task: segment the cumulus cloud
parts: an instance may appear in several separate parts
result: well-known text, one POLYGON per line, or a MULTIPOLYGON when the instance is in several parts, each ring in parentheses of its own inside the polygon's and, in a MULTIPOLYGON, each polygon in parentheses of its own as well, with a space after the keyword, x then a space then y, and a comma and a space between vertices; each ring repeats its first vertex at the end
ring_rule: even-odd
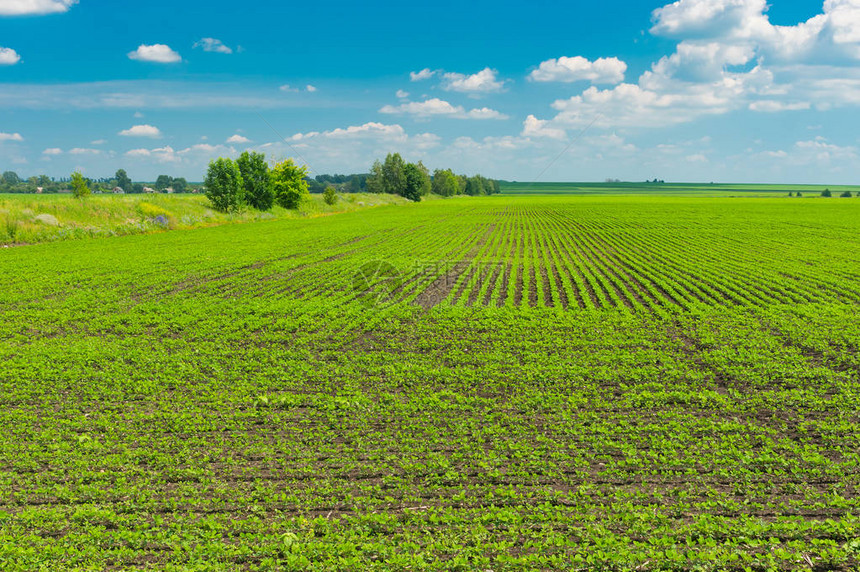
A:
POLYGON ((69 154, 74 155, 96 155, 103 154, 101 150, 89 148, 73 148, 68 151, 69 154))
POLYGON ((622 82, 628 65, 616 57, 606 58, 599 58, 592 62, 582 56, 554 58, 543 62, 529 76, 530 80, 538 82, 563 82, 568 83, 578 81, 589 81, 593 84, 616 84, 622 82))
POLYGON ((319 90, 314 86, 309 84, 305 88, 307 92, 313 93, 319 90))
POLYGON ((128 57, 133 60, 158 63, 176 63, 181 62, 181 56, 167 45, 161 44, 146 45, 142 44, 135 50, 128 53, 128 57))
POLYGON ((242 144, 251 142, 251 140, 239 134, 234 134, 226 140, 226 143, 235 143, 242 144))
POLYGON ((53 156, 60 155, 63 153, 62 149, 58 148, 45 148, 47 149, 43 150, 42 154, 48 156, 53 156))
POLYGON ((157 127, 147 124, 142 125, 136 125, 128 129, 119 132, 119 135, 130 137, 147 137, 156 138, 161 137, 162 133, 157 127))
POLYGON ((425 68, 417 72, 410 72, 410 80, 414 82, 419 81, 427 80, 434 76, 436 72, 429 69, 429 68, 425 68))
POLYGON ((396 95, 399 99, 404 99, 409 97, 409 92, 405 91, 401 89, 402 90, 397 90, 396 95))
POLYGON ((21 59, 19 54, 15 50, 10 48, 0 47, 0 66, 9 65, 14 65, 18 63, 21 59))
POLYGON ((433 98, 422 102, 406 102, 397 106, 387 105, 379 109, 380 113, 389 114, 406 114, 421 118, 426 118, 434 116, 441 116, 459 119, 507 119, 507 116, 495 110, 489 108, 473 109, 467 112, 463 106, 455 106, 448 102, 437 98, 433 98))
POLYGON ((0 132, 0 142, 5 141, 14 141, 18 142, 23 141, 23 137, 18 133, 10 133, 0 132))
POLYGON ((548 126, 550 121, 545 120, 541 120, 532 115, 528 115, 526 119, 523 123, 523 129, 521 135, 524 137, 545 137, 555 139, 563 139, 567 136, 564 129, 556 128, 548 126))
POLYGON ((443 78, 442 88, 448 91, 453 91, 474 94, 479 94, 499 92, 504 89, 504 81, 497 78, 498 72, 488 67, 478 72, 470 75, 450 72, 444 73, 443 78))
POLYGON ((2 0, 0 3, 0 16, 45 15, 43 14, 62 13, 68 11, 70 7, 78 3, 78 0, 2 0))
MULTIPOLYGON (((279 87, 279 90, 286 93, 297 93, 303 90, 301 88, 292 86, 288 84, 284 84, 279 87)), ((313 93, 317 91, 316 87, 312 85, 308 85, 303 89, 309 93, 313 93)))
POLYGON ((193 45, 193 48, 201 48, 206 52, 211 52, 225 54, 233 54, 233 49, 224 44, 221 40, 215 38, 207 37, 201 39, 193 45))

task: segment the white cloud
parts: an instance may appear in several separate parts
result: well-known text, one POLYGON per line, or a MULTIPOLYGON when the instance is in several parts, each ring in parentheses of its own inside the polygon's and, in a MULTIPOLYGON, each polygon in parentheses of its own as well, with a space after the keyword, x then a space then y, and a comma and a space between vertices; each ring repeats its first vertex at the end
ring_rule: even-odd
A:
POLYGON ((38 15, 67 12, 71 6, 77 4, 78 0, 0 0, 0 16, 11 16, 38 15))
POLYGON ((319 90, 314 86, 309 84, 306 87, 306 91, 312 93, 313 93, 319 90))
POLYGON ((47 149, 43 150, 42 154, 48 156, 53 156, 60 155, 63 153, 62 149, 58 148, 45 148, 47 149))
POLYGON ((221 40, 215 38, 207 37, 201 39, 193 45, 193 48, 201 48, 206 52, 211 52, 225 54, 232 54, 233 50, 224 44, 221 40))
POLYGON ((136 111, 133 116, 134 118, 139 119, 144 117, 144 114, 139 111, 136 111))
POLYGON ((102 145, 106 143, 107 141, 104 139, 98 139, 91 141, 92 146, 93 145, 102 145))
POLYGON ((467 112, 462 106, 455 106, 448 102, 437 98, 433 98, 422 102, 406 102, 397 106, 387 105, 379 109, 380 113, 389 114, 407 114, 422 118, 434 116, 443 116, 460 119, 507 119, 508 117, 495 110, 489 108, 473 109, 467 112))
POLYGON ((291 86, 288 84, 284 84, 279 87, 279 91, 286 92, 295 93, 299 91, 299 89, 291 86))
POLYGON ((15 50, 10 48, 0 47, 0 66, 10 65, 14 65, 18 63, 21 59, 19 54, 15 50))
POLYGON ((407 92, 401 89, 402 90, 397 90, 396 95, 399 99, 404 99, 409 97, 409 92, 407 92))
POLYGON ((0 132, 0 142, 5 141, 14 141, 18 142, 23 141, 23 137, 18 133, 10 133, 0 132))
POLYGON ((410 72, 410 80, 414 82, 429 79, 434 76, 436 72, 429 69, 428 67, 417 72, 410 72))
POLYGON ((498 92, 504 89, 504 81, 500 81, 497 77, 497 71, 488 67, 476 73, 471 75, 450 72, 443 75, 443 82, 442 86, 444 90, 475 94, 479 94, 498 92))
POLYGON ((707 157, 703 154, 692 154, 694 155, 689 155, 685 157, 685 161, 692 163, 707 163, 708 161, 707 157))
POLYGON ((762 100, 753 102, 749 106, 749 110, 760 112, 767 112, 771 113, 775 112, 788 111, 807 110, 811 108, 811 104, 807 102, 785 103, 774 100, 762 100))
POLYGON ((239 134, 234 134, 226 140, 226 143, 237 143, 242 144, 251 142, 251 140, 239 134))
POLYGON ((593 62, 581 56, 548 59, 541 63, 538 68, 529 75, 530 80, 540 82, 562 82, 589 81, 593 84, 616 84, 622 82, 628 65, 616 57, 606 58, 599 58, 593 62))
POLYGON ((97 149, 85 148, 73 148, 67 152, 72 155, 98 155, 102 153, 102 151, 97 149))
POLYGON ((123 136, 138 137, 145 137, 158 138, 162 136, 162 134, 158 128, 151 125, 145 124, 143 125, 136 125, 128 129, 119 132, 119 135, 123 136))
POLYGON ((528 115, 526 119, 523 123, 523 129, 521 135, 524 137, 545 137, 553 139, 563 139, 567 136, 565 130, 548 126, 549 121, 545 120, 541 120, 532 115, 528 115))
POLYGON ((159 163, 176 163, 181 161, 181 157, 177 155, 176 151, 170 146, 166 146, 161 148, 151 149, 140 148, 131 150, 125 153, 125 156, 130 158, 147 159, 151 159, 159 163))
POLYGON ((128 57, 133 60, 158 63, 177 63, 181 61, 181 56, 167 45, 161 44, 155 44, 151 45, 141 45, 134 51, 128 53, 128 57))

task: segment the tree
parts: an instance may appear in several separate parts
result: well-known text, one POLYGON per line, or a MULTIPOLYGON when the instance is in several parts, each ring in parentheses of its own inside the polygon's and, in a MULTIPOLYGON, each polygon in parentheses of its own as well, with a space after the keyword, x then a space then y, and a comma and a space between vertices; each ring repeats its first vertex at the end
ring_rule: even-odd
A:
POLYGON ((456 175, 449 169, 445 170, 437 169, 434 173, 431 188, 432 192, 435 194, 447 197, 457 194, 459 190, 459 182, 456 175))
POLYGON ((327 205, 333 205, 337 203, 338 199, 338 195, 336 189, 332 186, 328 186, 323 193, 323 197, 324 201, 327 205))
POLYGON ((143 193, 144 187, 145 186, 141 183, 133 183, 131 192, 136 194, 140 194, 143 193))
POLYGON ((478 196, 484 194, 484 187, 480 177, 478 176, 468 178, 466 183, 465 194, 472 196, 478 196))
POLYGON ((118 169, 115 175, 116 182, 118 187, 122 188, 126 192, 132 192, 133 184, 127 173, 124 169, 118 169))
POLYGON ((16 172, 10 171, 5 171, 2 175, 2 182, 9 186, 13 186, 18 184, 20 181, 20 179, 16 172))
POLYGON ((831 191, 827 187, 821 194, 822 197, 831 197, 832 195, 831 191))
POLYGON ((255 209, 266 211, 272 208, 274 201, 274 195, 272 187, 272 182, 269 175, 269 169, 265 159, 265 155, 261 153, 244 151, 236 161, 243 179, 246 202, 255 209))
POLYGON ((77 198, 84 198, 90 194, 90 189, 86 180, 80 172, 76 171, 72 173, 70 182, 73 194, 77 198))
POLYGON ((383 184, 385 193, 405 196, 406 186, 405 170, 406 164, 399 153, 388 153, 382 167, 383 184))
POLYGON ((205 193, 217 211, 230 212, 238 210, 244 202, 244 187, 241 174, 235 162, 229 158, 222 157, 210 162, 205 182, 205 193))
POLYGON ((403 171, 404 184, 403 189, 402 196, 410 200, 417 202, 421 200, 422 192, 426 185, 429 181, 429 177, 421 169, 417 164, 409 163, 404 166, 403 171))
POLYGON ((384 189, 383 168, 382 163, 378 160, 376 160, 371 168, 370 173, 366 181, 366 187, 368 192, 377 194, 385 192, 384 189))
POLYGON ((163 191, 167 188, 170 187, 173 181, 172 177, 165 175, 159 175, 155 183, 155 188, 159 191, 163 191))
POLYGON ((188 185, 187 181, 184 177, 180 177, 173 180, 173 188, 176 193, 184 193, 187 191, 188 185))
POLYGON ((423 175, 423 180, 420 194, 424 196, 428 195, 431 191, 432 186, 430 172, 428 168, 420 161, 415 165, 423 175))
POLYGON ((803 197, 802 192, 798 191, 796 194, 796 197, 803 197))
POLYGON ((275 165, 270 172, 271 181, 275 202, 282 207, 289 209, 296 209, 308 194, 307 167, 295 165, 291 158, 275 165))
POLYGON ((839 196, 843 198, 848 198, 852 197, 852 193, 851 192, 846 190, 839 196))

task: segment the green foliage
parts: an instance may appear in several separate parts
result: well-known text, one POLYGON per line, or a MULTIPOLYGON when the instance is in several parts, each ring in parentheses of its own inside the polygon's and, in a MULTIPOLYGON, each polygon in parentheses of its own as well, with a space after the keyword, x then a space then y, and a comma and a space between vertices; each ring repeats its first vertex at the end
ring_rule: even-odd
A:
POLYGON ((221 157, 210 162, 204 184, 206 194, 215 209, 222 212, 234 212, 240 209, 245 201, 244 183, 239 169, 235 162, 229 158, 221 157))
POLYGON ((429 176, 415 164, 410 163, 405 165, 403 172, 404 178, 404 185, 401 195, 408 199, 416 202, 420 201, 425 188, 429 186, 429 176))
POLYGON ((73 196, 77 198, 83 198, 89 196, 91 191, 87 181, 80 172, 76 171, 72 173, 71 178, 70 185, 72 189, 73 196))
POLYGON ((20 182, 20 178, 16 172, 10 171, 5 171, 0 178, 5 185, 11 186, 16 185, 20 182))
POLYGON ((433 173, 432 186, 432 192, 438 195, 448 197, 458 194, 459 190, 459 182, 456 175, 449 169, 444 170, 438 169, 433 173))
POLYGON ((165 175, 159 175, 155 183, 154 182, 155 189, 159 191, 163 191, 172 185, 173 179, 171 176, 165 175))
POLYGON ((821 196, 824 197, 832 197, 832 193, 829 189, 825 189, 825 190, 821 192, 821 196))
POLYGON ((291 158, 274 165, 270 172, 271 181, 275 202, 280 206, 287 209, 297 209, 308 195, 307 170, 307 166, 297 166, 291 158))
POLYGON ((184 193, 188 190, 188 185, 187 180, 183 177, 182 177, 172 179, 172 185, 174 192, 179 193, 184 193))
POLYGON ((849 198, 853 196, 851 192, 847 190, 843 192, 840 195, 841 198, 849 198))
POLYGON ((336 189, 332 186, 328 186, 323 193, 324 201, 327 205, 333 205, 337 203, 338 199, 338 195, 336 189))
POLYGON ((244 151, 236 161, 244 183, 245 199, 250 206, 258 210, 267 211, 271 209, 274 203, 274 193, 268 166, 264 154, 251 151, 244 151))
POLYGON ((404 196, 406 183, 405 172, 406 163, 399 153, 389 153, 383 163, 376 161, 372 167, 371 172, 367 180, 367 187, 369 192, 395 194, 404 196))
POLYGON ((115 175, 116 185, 121 188, 126 192, 131 192, 133 188, 133 184, 127 173, 124 169, 118 169, 115 175))

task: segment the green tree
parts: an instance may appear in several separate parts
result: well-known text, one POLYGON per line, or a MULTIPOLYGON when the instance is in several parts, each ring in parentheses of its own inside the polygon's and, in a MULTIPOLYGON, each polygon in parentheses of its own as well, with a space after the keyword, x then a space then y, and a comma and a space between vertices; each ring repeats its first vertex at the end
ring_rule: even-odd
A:
POLYGON ((431 189, 434 194, 449 197, 458 193, 459 187, 459 183, 456 175, 449 169, 444 170, 438 169, 433 173, 432 185, 431 189))
POLYGON ((165 175, 159 175, 155 183, 155 188, 159 191, 163 191, 167 188, 170 187, 173 181, 172 177, 165 175))
POLYGON ((133 187, 132 181, 124 169, 118 169, 115 175, 116 182, 118 187, 122 188, 126 192, 131 192, 133 187))
POLYGON ((832 197, 832 194, 828 187, 827 189, 826 188, 823 192, 822 190, 821 196, 824 197, 832 197))
POLYGON ((846 198, 852 197, 852 193, 851 192, 846 190, 839 197, 846 198))
POLYGON ((143 193, 144 187, 145 186, 141 183, 133 183, 131 192, 136 194, 140 194, 143 193))
POLYGON ((383 167, 381 161, 376 160, 372 166, 366 182, 367 191, 376 194, 385 192, 384 187, 383 167))
POLYGON ((181 177, 173 179, 173 188, 176 193, 184 193, 188 190, 188 185, 187 181, 184 177, 181 177))
POLYGON ((404 166, 403 172, 404 184, 402 196, 410 200, 417 202, 421 200, 422 195, 422 191, 429 180, 427 175, 417 164, 409 163, 404 166))
POLYGON ((478 176, 467 178, 466 185, 465 194, 472 196, 478 196, 484 194, 484 187, 481 178, 478 176))
POLYGON ((2 175, 2 182, 9 186, 17 185, 20 181, 18 174, 13 171, 5 171, 2 175))
POLYGON ((90 188, 88 185, 86 180, 80 172, 76 171, 72 173, 70 182, 73 194, 77 198, 84 198, 90 194, 90 188))
POLYGON ((244 187, 242 177, 238 167, 234 161, 229 158, 221 157, 210 162, 205 182, 205 193, 216 210, 223 212, 232 212, 238 210, 244 202, 244 187))
POLYGON ((328 186, 323 193, 323 197, 324 201, 327 205, 333 205, 337 203, 338 199, 338 195, 336 190, 334 186, 328 186))
POLYGON ((308 195, 307 170, 307 166, 297 166, 291 158, 275 165, 270 172, 271 183, 274 194, 274 199, 277 204, 288 209, 296 209, 308 195))
POLYGON ((263 211, 271 210, 274 202, 274 195, 268 166, 265 159, 265 155, 261 153, 244 151, 235 162, 241 173, 244 184, 245 198, 248 204, 254 208, 263 211))

